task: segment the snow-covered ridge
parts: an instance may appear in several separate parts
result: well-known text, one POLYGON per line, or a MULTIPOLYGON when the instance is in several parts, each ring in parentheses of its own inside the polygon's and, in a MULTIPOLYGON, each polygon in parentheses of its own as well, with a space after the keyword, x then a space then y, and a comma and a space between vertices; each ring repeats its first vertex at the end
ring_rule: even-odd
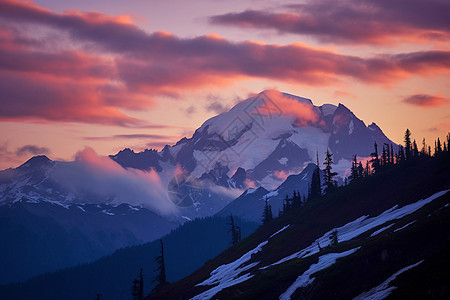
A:
POLYGON ((329 267, 335 263, 337 259, 350 255, 357 251, 360 247, 340 253, 330 253, 320 256, 318 263, 312 264, 307 271, 306 271, 296 279, 296 281, 290 286, 288 288, 279 298, 281 300, 287 300, 291 299, 292 294, 299 288, 308 286, 308 285, 312 284, 315 279, 312 275, 320 271, 329 267))
POLYGON ((368 291, 361 294, 353 299, 354 300, 373 300, 384 299, 390 295, 392 291, 396 289, 396 287, 394 286, 389 286, 390 283, 394 280, 401 274, 417 266, 423 262, 423 260, 408 266, 398 271, 388 278, 388 279, 378 286, 368 291))
POLYGON ((288 224, 270 236, 269 239, 261 243, 256 247, 246 253, 236 260, 230 263, 222 265, 212 271, 209 278, 198 284, 195 286, 208 286, 215 285, 215 286, 192 298, 192 300, 205 300, 210 299, 220 291, 226 288, 248 280, 254 276, 249 273, 240 274, 254 267, 260 263, 256 262, 244 265, 251 260, 252 255, 261 251, 263 246, 267 245, 270 239, 283 231, 289 227, 288 224))
MULTIPOLYGON (((265 269, 275 265, 277 265, 293 259, 304 258, 311 256, 320 252, 319 246, 327 246, 330 242, 330 237, 333 232, 337 231, 339 242, 348 241, 365 233, 381 225, 394 220, 400 219, 417 211, 427 204, 449 192, 450 190, 445 190, 436 193, 429 197, 404 206, 399 209, 397 205, 374 217, 363 216, 340 227, 332 229, 319 238, 309 246, 278 261, 260 269, 265 269)), ((383 231, 387 229, 382 227, 383 231)))

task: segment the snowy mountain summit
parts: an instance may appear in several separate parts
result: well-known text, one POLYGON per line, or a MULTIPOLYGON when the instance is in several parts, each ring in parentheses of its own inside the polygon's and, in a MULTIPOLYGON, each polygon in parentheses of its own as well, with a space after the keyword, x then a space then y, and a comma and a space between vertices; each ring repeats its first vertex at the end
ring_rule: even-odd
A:
POLYGON ((337 106, 330 104, 316 106, 308 99, 272 90, 266 90, 237 104, 230 110, 209 119, 189 138, 183 138, 173 146, 167 146, 160 152, 147 153, 148 159, 143 161, 143 152, 135 153, 130 150, 124 150, 111 157, 122 166, 136 165, 135 161, 141 159, 143 168, 151 167, 159 171, 168 162, 172 165, 179 165, 186 173, 197 178, 208 178, 228 188, 262 186, 269 189, 276 187, 290 174, 298 174, 311 162, 316 162, 316 154, 323 161, 327 148, 332 152, 336 170, 342 175, 350 166, 350 162, 353 156, 368 157, 373 150, 375 141, 378 145, 393 144, 375 123, 368 126, 354 115, 348 108, 341 104, 337 106), (245 179, 241 175, 239 183, 232 177, 238 170, 245 171, 245 179))
MULTIPOLYGON (((374 123, 367 126, 342 104, 315 106, 312 100, 268 89, 241 102, 228 111, 211 118, 202 124, 190 138, 183 138, 174 145, 167 145, 160 151, 149 149, 139 153, 127 148, 108 158, 96 156, 92 149, 80 152, 75 162, 54 162, 45 157, 35 157, 17 169, 9 169, 0 172, 1 205, 20 201, 31 202, 48 202, 64 206, 76 204, 106 204, 119 205, 124 203, 139 207, 143 206, 160 215, 193 218, 213 215, 237 198, 247 189, 260 187, 268 193, 277 190, 290 175, 301 174, 303 187, 292 185, 304 195, 309 183, 306 179, 312 174, 306 169, 309 163, 323 162, 327 148, 333 153, 334 168, 342 177, 350 167, 353 155, 367 158, 373 151, 375 141, 379 146, 392 143, 374 123)), ((250 199, 256 196, 249 194, 250 199)))

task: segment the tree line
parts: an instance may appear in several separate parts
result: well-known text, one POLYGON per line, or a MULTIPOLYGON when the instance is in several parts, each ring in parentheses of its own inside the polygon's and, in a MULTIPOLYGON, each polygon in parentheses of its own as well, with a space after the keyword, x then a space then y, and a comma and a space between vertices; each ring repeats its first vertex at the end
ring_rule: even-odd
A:
MULTIPOLYGON (((446 139, 442 143, 439 137, 434 142, 434 147, 427 144, 425 138, 422 139, 421 149, 419 150, 416 140, 411 139, 411 131, 407 128, 404 135, 404 145, 396 145, 383 143, 380 154, 378 143, 374 142, 374 150, 363 165, 363 161, 358 161, 357 156, 354 154, 349 176, 344 179, 344 185, 350 184, 364 178, 380 173, 393 166, 405 164, 415 160, 438 156, 450 153, 450 132, 447 134, 446 139)), ((296 207, 302 206, 305 202, 319 198, 324 195, 332 192, 338 187, 338 183, 336 179, 337 173, 332 170, 333 160, 332 155, 327 148, 323 165, 323 169, 321 169, 317 153, 316 160, 316 167, 313 172, 307 195, 302 197, 299 191, 294 191, 292 197, 286 196, 283 202, 283 209, 279 211, 279 216, 296 207)), ((273 220, 272 209, 269 203, 269 199, 266 198, 262 219, 263 225, 273 220)))

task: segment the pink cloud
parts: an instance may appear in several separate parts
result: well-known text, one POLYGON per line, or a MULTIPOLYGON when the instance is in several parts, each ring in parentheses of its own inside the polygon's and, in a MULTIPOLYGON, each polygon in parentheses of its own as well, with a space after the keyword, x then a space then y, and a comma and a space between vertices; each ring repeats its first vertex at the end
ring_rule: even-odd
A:
MULTIPOLYGON (((183 95, 184 90, 226 86, 245 79, 267 79, 299 84, 322 86, 337 84, 344 77, 354 79, 369 84, 388 84, 414 76, 432 76, 450 71, 450 51, 425 51, 390 55, 382 54, 369 57, 347 55, 301 44, 280 45, 251 42, 232 42, 214 35, 191 38, 181 38, 166 32, 147 33, 135 26, 127 16, 111 16, 97 12, 68 11, 58 14, 29 2, 5 0, 0 2, 0 20, 2 24, 0 31, 0 87, 3 93, 0 99, 0 119, 17 120, 80 122, 112 125, 141 127, 146 125, 144 121, 128 116, 124 109, 139 110, 151 108, 155 102, 154 97, 160 95, 183 95)), ((303 110, 307 122, 314 122, 314 114, 308 111, 307 107, 287 107, 287 111, 303 110)))
POLYGON ((417 94, 409 96, 402 101, 405 102, 405 103, 425 108, 437 107, 446 105, 450 104, 450 98, 441 97, 443 96, 439 93, 435 95, 419 94, 417 94))
POLYGON ((237 13, 229 13, 211 17, 210 22, 214 24, 256 29, 270 29, 282 33, 288 33, 312 36, 320 41, 328 43, 361 44, 379 44, 388 45, 400 42, 427 43, 450 39, 449 31, 450 27, 448 20, 450 8, 449 2, 435 0, 426 1, 420 0, 389 0, 369 1, 347 0, 338 2, 330 0, 310 0, 303 3, 278 7, 278 11, 249 10, 237 13))
POLYGON ((133 205, 143 205, 151 210, 164 215, 177 213, 177 209, 174 203, 169 199, 166 186, 163 183, 158 173, 154 170, 144 171, 133 169, 125 169, 108 157, 99 156, 92 148, 86 148, 75 155, 75 162, 59 165, 50 175, 57 181, 68 188, 83 201, 89 202, 91 198, 85 198, 85 194, 95 195, 97 200, 104 202, 119 203, 127 203, 133 205))
POLYGON ((265 91, 265 95, 279 107, 283 112, 283 114, 292 115, 295 119, 294 124, 299 127, 307 126, 319 123, 318 122, 320 117, 318 112, 314 106, 310 103, 294 101, 287 96, 280 92, 275 90, 269 90, 265 91))
POLYGON ((275 177, 279 179, 284 181, 290 174, 287 172, 282 170, 280 171, 274 171, 273 174, 275 177))
POLYGON ((259 186, 257 186, 256 181, 252 180, 253 179, 246 178, 244 181, 244 185, 246 189, 250 188, 255 189, 259 186))

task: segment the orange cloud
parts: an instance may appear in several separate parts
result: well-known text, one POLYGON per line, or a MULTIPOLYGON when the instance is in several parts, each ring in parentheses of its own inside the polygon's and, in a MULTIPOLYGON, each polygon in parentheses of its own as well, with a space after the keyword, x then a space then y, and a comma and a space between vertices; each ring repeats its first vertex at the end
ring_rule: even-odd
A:
POLYGON ((274 171, 273 174, 275 177, 284 181, 290 174, 285 171, 281 170, 282 171, 274 171))
MULTIPOLYGON (((428 76, 450 71, 450 51, 423 51, 390 55, 384 54, 367 57, 352 56, 298 43, 287 45, 270 44, 250 42, 232 42, 213 34, 191 38, 181 38, 165 32, 147 33, 133 24, 129 18, 112 16, 94 12, 67 11, 63 13, 56 13, 32 3, 8 0, 0 2, 0 20, 4 26, 0 29, 0 86, 3 93, 0 104, 4 109, 0 110, 0 119, 36 120, 80 122, 126 126, 138 126, 144 123, 127 115, 122 109, 146 109, 153 106, 156 95, 182 95, 185 90, 229 85, 242 80, 260 78, 300 84, 323 86, 338 83, 344 76, 369 84, 387 84, 417 75, 428 76), (45 37, 35 34, 47 28, 52 28, 45 37), (37 26, 21 26, 29 23, 37 26)), ((315 113, 307 104, 280 100, 285 111, 298 117, 297 126, 304 126, 318 121, 315 113)))
POLYGON ((347 0, 338 2, 330 0, 309 0, 299 4, 283 5, 270 11, 264 10, 248 10, 241 12, 212 16, 209 20, 213 24, 238 27, 247 29, 264 30, 274 30, 281 34, 286 33, 311 36, 321 42, 338 44, 365 45, 369 44, 394 45, 407 42, 414 43, 437 43, 450 40, 448 16, 445 12, 450 11, 450 4, 444 1, 436 0, 425 1, 421 0, 385 0, 371 1, 347 0))
POLYGON ((276 90, 269 90, 265 91, 265 95, 272 101, 282 110, 283 114, 287 114, 293 116, 295 120, 294 124, 299 127, 307 126, 317 124, 319 120, 319 115, 312 103, 308 102, 301 102, 291 99, 286 95, 276 90))
POLYGON ((419 94, 412 95, 404 99, 403 102, 413 105, 425 108, 429 108, 441 106, 450 104, 450 98, 441 97, 443 96, 439 93, 435 95, 419 94))

